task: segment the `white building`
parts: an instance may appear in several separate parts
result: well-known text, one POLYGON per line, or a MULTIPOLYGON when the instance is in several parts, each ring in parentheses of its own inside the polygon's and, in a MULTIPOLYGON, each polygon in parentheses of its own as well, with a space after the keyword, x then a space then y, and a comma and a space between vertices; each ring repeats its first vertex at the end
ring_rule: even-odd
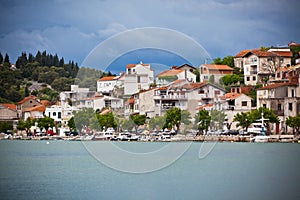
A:
POLYGON ((83 108, 92 108, 95 110, 100 109, 98 110, 103 110, 101 109, 106 108, 119 109, 123 107, 123 99, 113 97, 104 95, 95 95, 94 97, 86 98, 80 100, 79 102, 78 108, 82 109, 83 108))
POLYGON ((190 70, 184 69, 180 69, 174 68, 172 69, 166 70, 158 74, 157 73, 156 80, 156 84, 159 86, 166 85, 176 80, 180 80, 185 79, 189 82, 193 83, 196 82, 196 75, 192 72, 190 70))
POLYGON ((122 78, 122 82, 124 82, 124 95, 131 95, 141 90, 142 89, 148 89, 150 85, 150 84, 154 83, 154 73, 153 69, 150 68, 150 64, 144 64, 141 62, 138 64, 128 64, 126 67, 126 72, 123 76, 122 78))
POLYGON ((108 77, 103 77, 97 81, 97 92, 99 92, 103 94, 108 94, 112 92, 114 88, 117 84, 119 76, 106 76, 108 77))

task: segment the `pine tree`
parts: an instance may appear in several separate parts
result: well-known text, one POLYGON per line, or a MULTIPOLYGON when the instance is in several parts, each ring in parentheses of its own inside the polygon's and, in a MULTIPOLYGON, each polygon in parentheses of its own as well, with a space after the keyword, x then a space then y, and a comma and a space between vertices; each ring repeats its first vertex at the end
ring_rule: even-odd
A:
POLYGON ((59 67, 64 67, 64 58, 62 57, 59 62, 59 67))
POLYGON ((7 53, 5 54, 4 63, 10 63, 9 57, 7 53))
POLYGON ((0 51, 0 64, 3 63, 3 57, 0 51))
POLYGON ((40 62, 38 63, 42 64, 42 56, 40 51, 38 51, 35 57, 35 61, 40 62))

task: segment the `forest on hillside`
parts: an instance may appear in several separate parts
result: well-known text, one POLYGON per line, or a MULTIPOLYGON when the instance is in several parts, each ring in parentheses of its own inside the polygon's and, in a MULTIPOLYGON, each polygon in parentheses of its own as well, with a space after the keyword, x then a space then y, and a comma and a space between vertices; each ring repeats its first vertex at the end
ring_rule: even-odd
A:
POLYGON ((48 53, 45 51, 42 52, 38 51, 35 55, 24 52, 19 56, 14 65, 10 60, 9 56, 7 53, 3 56, 0 51, 0 103, 15 103, 19 101, 30 94, 38 96, 42 100, 48 100, 54 103, 59 100, 59 92, 64 91, 69 91, 71 85, 75 83, 82 87, 88 87, 92 91, 96 91, 96 83, 99 78, 107 75, 111 75, 111 73, 104 73, 98 70, 85 67, 79 67, 78 64, 73 61, 65 62, 63 57, 59 58, 57 54, 53 55, 48 53))

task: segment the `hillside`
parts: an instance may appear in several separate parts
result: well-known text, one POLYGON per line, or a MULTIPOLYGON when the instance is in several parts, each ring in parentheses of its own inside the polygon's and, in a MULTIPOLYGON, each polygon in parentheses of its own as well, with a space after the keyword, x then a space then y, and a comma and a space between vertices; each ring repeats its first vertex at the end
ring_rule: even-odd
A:
POLYGON ((106 76, 107 74, 95 69, 84 67, 79 68, 78 64, 73 61, 65 62, 63 57, 59 58, 57 54, 53 55, 49 54, 45 51, 42 52, 38 51, 34 57, 30 52, 28 55, 24 52, 19 56, 14 65, 9 59, 9 57, 6 53, 4 57, 0 52, 0 103, 8 103, 6 102, 14 103, 19 101, 30 94, 38 96, 42 100, 48 100, 54 103, 59 99, 59 92, 70 90, 70 86, 75 83, 80 85, 80 87, 88 87, 92 91, 96 91, 96 81, 103 76, 106 76))

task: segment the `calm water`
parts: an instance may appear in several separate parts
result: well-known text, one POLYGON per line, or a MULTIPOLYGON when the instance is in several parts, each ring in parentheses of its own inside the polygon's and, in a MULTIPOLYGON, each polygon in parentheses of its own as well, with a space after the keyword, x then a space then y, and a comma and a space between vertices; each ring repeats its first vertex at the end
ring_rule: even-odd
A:
MULTIPOLYGON (((143 174, 132 174, 119 172, 105 166, 92 157, 87 151, 81 142, 51 141, 47 146, 46 141, 0 141, 0 199, 206 199, 300 199, 300 144, 282 144, 226 143, 218 143, 210 154, 204 159, 199 159, 198 154, 201 143, 193 143, 189 149, 181 158, 171 165, 155 172, 143 174)), ((158 143, 133 143, 120 143, 121 148, 148 150, 159 148, 166 144, 158 143)))

